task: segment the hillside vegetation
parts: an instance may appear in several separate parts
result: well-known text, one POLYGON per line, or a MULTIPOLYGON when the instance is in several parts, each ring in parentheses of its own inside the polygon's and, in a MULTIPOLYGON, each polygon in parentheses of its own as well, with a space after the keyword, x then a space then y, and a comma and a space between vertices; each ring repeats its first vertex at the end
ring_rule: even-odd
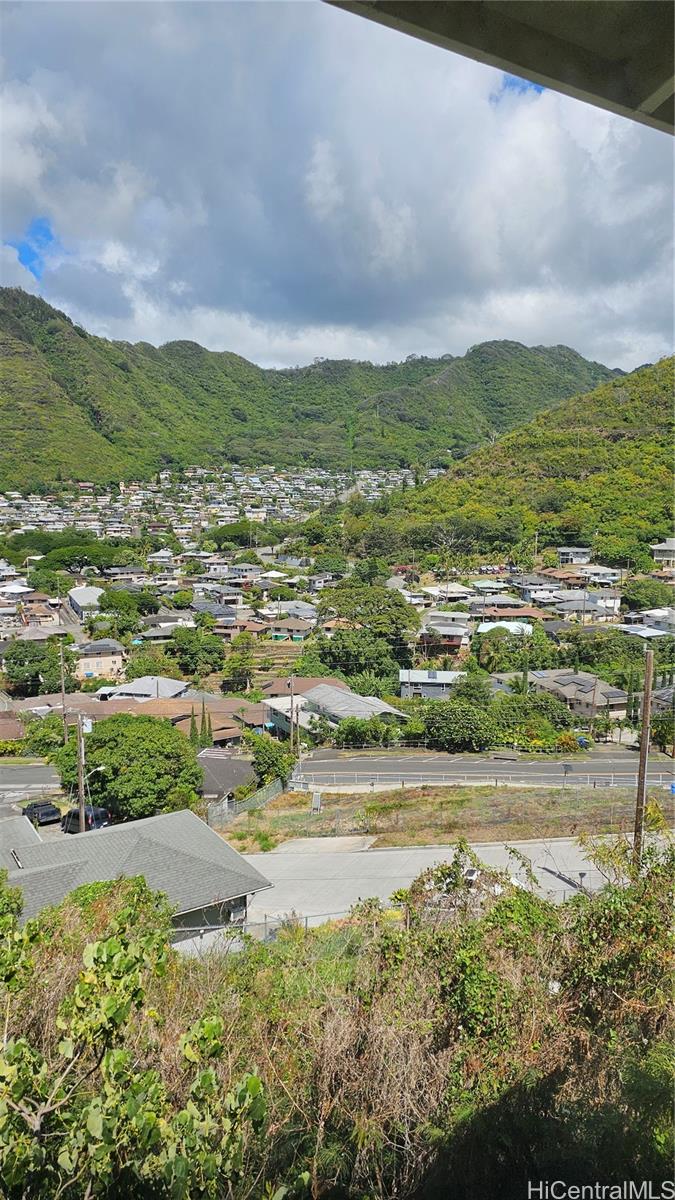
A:
POLYGON ((231 461, 254 466, 266 462, 282 467, 317 464, 329 468, 380 467, 448 461, 448 453, 458 455, 564 398, 590 388, 616 374, 563 346, 529 348, 514 342, 489 342, 473 348, 462 358, 409 358, 402 362, 376 366, 368 362, 319 360, 305 368, 265 370, 232 353, 211 352, 192 342, 178 341, 161 346, 112 342, 91 335, 42 300, 17 289, 0 290, 0 480, 4 486, 22 488, 60 478, 87 478, 97 482, 146 476, 164 466, 231 461))
POLYGON ((628 841, 598 845, 593 855, 609 881, 600 892, 553 905, 528 888, 528 863, 513 850, 509 871, 500 874, 482 865, 464 843, 396 896, 389 912, 376 900, 362 900, 348 920, 307 931, 290 919, 268 943, 247 937, 237 950, 182 957, 167 947, 168 907, 138 879, 87 885, 18 930, 19 895, 0 883, 0 988, 5 1034, 0 1056, 0 1190, 7 1199, 200 1200, 205 1198, 314 1200, 521 1200, 530 1179, 620 1185, 624 1179, 650 1180, 657 1196, 672 1165, 671 848, 646 849, 641 873, 631 871, 628 841))
POLYGON ((589 394, 572 397, 454 465, 445 475, 423 486, 383 500, 370 511, 347 519, 345 532, 349 546, 362 546, 370 553, 394 553, 412 547, 428 548, 454 539, 455 546, 499 553, 538 535, 539 547, 561 544, 592 545, 604 562, 637 565, 651 542, 668 535, 671 529, 673 359, 668 359, 605 383, 589 394))

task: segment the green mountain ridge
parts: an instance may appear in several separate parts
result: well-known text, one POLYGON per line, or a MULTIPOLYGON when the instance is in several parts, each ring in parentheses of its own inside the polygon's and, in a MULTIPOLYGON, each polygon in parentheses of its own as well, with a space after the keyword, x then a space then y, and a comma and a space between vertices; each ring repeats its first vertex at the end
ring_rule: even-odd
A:
POLYGON ((146 343, 113 342, 89 334, 43 300, 17 289, 0 289, 0 487, 24 488, 61 478, 87 478, 97 482, 148 476, 164 466, 232 462, 253 466, 268 462, 282 468, 303 464, 337 468, 447 464, 449 453, 456 457, 570 395, 587 390, 618 373, 563 346, 530 348, 510 341, 487 342, 471 348, 463 357, 418 358, 382 365, 346 360, 318 360, 308 366, 278 370, 261 368, 233 353, 209 351, 190 341, 173 341, 158 348, 146 343))
POLYGON ((672 533, 673 357, 604 384, 590 393, 568 399, 464 459, 429 484, 384 499, 368 513, 347 519, 347 543, 372 553, 395 552, 410 547, 432 548, 451 534, 457 544, 500 553, 519 543, 531 541, 537 533, 539 547, 561 544, 591 545, 603 561, 619 565, 649 563, 648 545, 672 533))

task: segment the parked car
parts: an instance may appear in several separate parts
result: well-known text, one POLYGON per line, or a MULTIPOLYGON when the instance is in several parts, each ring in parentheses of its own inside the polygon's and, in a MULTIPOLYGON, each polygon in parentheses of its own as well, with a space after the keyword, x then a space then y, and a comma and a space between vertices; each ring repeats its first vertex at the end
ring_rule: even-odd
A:
POLYGON ((50 802, 40 801, 33 801, 26 805, 23 810, 23 815, 29 819, 32 823, 39 825, 54 823, 61 820, 61 811, 56 805, 50 802))
MULTIPOLYGON (((110 824, 110 815, 107 810, 99 807, 85 806, 85 831, 100 829, 110 824)), ((61 824, 63 832, 76 834, 80 832, 80 823, 79 808, 73 808, 63 818, 61 824)))

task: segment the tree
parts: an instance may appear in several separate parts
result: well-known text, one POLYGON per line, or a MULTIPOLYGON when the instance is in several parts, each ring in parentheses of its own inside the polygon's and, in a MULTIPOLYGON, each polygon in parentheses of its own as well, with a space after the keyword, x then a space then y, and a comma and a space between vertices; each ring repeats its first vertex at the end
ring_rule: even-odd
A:
POLYGON ((667 711, 658 713, 653 715, 651 725, 651 734, 653 743, 664 753, 670 751, 675 741, 675 713, 672 709, 667 711))
POLYGON ((473 751, 484 750, 497 740, 496 728, 489 712, 476 706, 462 701, 451 700, 449 701, 432 701, 425 708, 423 716, 426 737, 430 743, 439 749, 450 752, 473 751))
POLYGON ((325 668, 341 672, 348 677, 367 671, 378 677, 397 677, 399 665, 390 644, 385 637, 376 635, 369 629, 339 629, 330 637, 320 637, 312 644, 325 668))
POLYGON ((204 701, 202 701, 200 725, 198 739, 198 744, 200 748, 205 748, 213 745, 213 739, 211 726, 210 713, 207 720, 206 710, 204 701))
MULTIPOLYGON (((54 637, 43 643, 20 641, 11 642, 4 652, 4 668, 8 689, 15 695, 24 697, 57 692, 60 688, 60 663, 59 640, 54 637)), ((63 649, 65 684, 65 690, 69 692, 75 690, 76 686, 74 671, 77 656, 64 644, 63 649)))
POLYGON ((175 592, 172 598, 172 603, 175 609, 185 609, 189 608, 193 600, 193 592, 186 589, 175 592))
POLYGON ((464 702, 486 710, 490 706, 492 699, 492 694, 487 677, 481 674, 472 673, 462 676, 452 685, 451 694, 452 700, 464 702))
MULTIPOLYGON (((88 785, 92 803, 108 809, 116 819, 124 820, 150 816, 163 811, 169 793, 176 787, 185 786, 196 792, 202 784, 202 772, 197 762, 195 749, 184 735, 167 721, 144 715, 117 714, 97 722, 91 732, 85 736, 88 785)), ((71 739, 54 757, 65 792, 73 792, 77 782, 77 760, 75 740, 71 739)))
POLYGON ((669 607, 672 601, 672 590, 670 586, 657 580, 645 579, 632 579, 627 582, 623 590, 621 601, 622 608, 631 611, 669 607))
POLYGON ((180 680, 182 674, 175 660, 167 655, 161 648, 157 647, 137 651, 127 660, 125 673, 127 682, 149 675, 157 675, 180 680))
POLYGON ((258 781, 260 785, 279 779, 286 782, 291 775, 295 761, 295 757, 284 744, 274 739, 268 734, 258 734, 246 732, 245 737, 246 744, 251 751, 254 770, 258 781))
POLYGON ((196 749, 199 745, 199 738, 195 716, 194 707, 192 707, 191 712, 189 735, 189 740, 192 746, 196 749))
POLYGON ((223 691, 246 691, 250 687, 255 671, 255 660, 253 654, 253 640, 250 634, 242 633, 232 639, 232 650, 224 665, 224 676, 221 684, 223 691))
POLYGON ((344 581, 341 585, 323 593, 317 605, 320 617, 326 617, 331 611, 336 617, 345 619, 368 630, 371 634, 384 639, 390 644, 392 655, 401 665, 406 665, 410 660, 409 642, 413 633, 419 628, 420 618, 415 609, 405 601, 398 591, 375 585, 365 586, 344 581))
POLYGON ((25 750, 31 753, 48 758, 58 751, 64 743, 64 726, 62 718, 57 713, 52 713, 42 718, 36 717, 28 723, 24 743, 25 750))
POLYGON ((224 661, 224 651, 222 639, 203 630, 179 627, 175 629, 168 645, 169 652, 174 656, 184 674, 204 676, 221 669, 224 661))
POLYGON ((400 739, 400 731, 398 727, 389 724, 380 718, 374 716, 368 719, 358 718, 347 718, 339 722, 335 735, 335 745, 343 747, 378 746, 388 746, 396 744, 400 739))
POLYGON ((388 578, 391 573, 389 566, 385 559, 378 557, 371 557, 357 561, 355 566, 352 578, 357 583, 371 586, 377 583, 382 584, 388 578))
POLYGON ((314 570, 318 572, 327 572, 337 574, 344 574, 347 569, 347 560, 343 553, 337 550, 327 550, 316 555, 314 562, 314 570))
POLYGON ((389 675, 382 676, 368 670, 348 676, 349 685, 354 692, 361 695, 380 697, 399 694, 399 679, 398 670, 396 669, 389 675))

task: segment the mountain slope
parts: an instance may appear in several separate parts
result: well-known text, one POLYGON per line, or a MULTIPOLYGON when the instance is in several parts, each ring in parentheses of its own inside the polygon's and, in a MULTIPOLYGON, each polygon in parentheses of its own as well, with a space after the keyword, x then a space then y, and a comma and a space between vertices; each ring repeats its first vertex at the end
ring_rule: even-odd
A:
POLYGON ((269 461, 280 467, 311 463, 330 467, 389 466, 412 463, 446 462, 449 451, 456 456, 557 401, 613 376, 613 372, 565 347, 529 348, 513 342, 490 342, 474 348, 461 358, 419 358, 378 366, 367 362, 320 360, 307 367, 267 371, 233 354, 211 352, 191 342, 172 342, 161 347, 113 342, 90 335, 40 299, 16 289, 0 289, 0 351, 2 355, 0 410, 0 486, 24 487, 61 477, 86 477, 99 481, 149 475, 163 465, 236 461, 251 465, 269 461))
POLYGON ((432 548, 439 543, 439 526, 452 532, 468 549, 503 550, 538 533, 539 546, 566 544, 594 545, 605 561, 631 560, 633 567, 649 545, 672 532, 673 369, 675 360, 671 358, 604 384, 591 393, 571 398, 471 455, 431 483, 384 501, 375 512, 347 520, 347 540, 372 551, 408 547, 432 548))

